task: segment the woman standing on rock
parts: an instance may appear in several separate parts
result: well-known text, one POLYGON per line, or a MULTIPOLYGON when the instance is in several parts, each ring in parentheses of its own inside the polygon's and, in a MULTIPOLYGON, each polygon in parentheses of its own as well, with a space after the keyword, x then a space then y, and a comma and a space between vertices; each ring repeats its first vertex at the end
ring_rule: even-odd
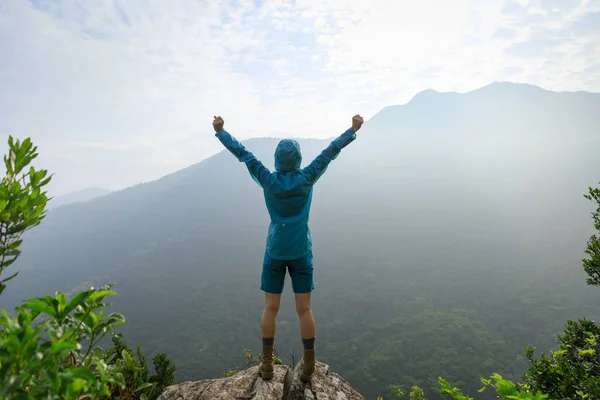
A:
POLYGON ((263 379, 268 380, 273 378, 274 370, 274 341, 276 330, 276 318, 283 290, 286 268, 290 274, 295 295, 296 308, 300 321, 300 331, 304 349, 300 379, 305 382, 310 381, 315 369, 316 356, 315 345, 316 329, 311 307, 311 293, 314 289, 312 245, 311 233, 308 225, 313 186, 326 170, 330 162, 336 158, 342 149, 355 140, 357 132, 363 124, 363 118, 359 115, 352 117, 352 126, 336 139, 304 169, 300 168, 302 157, 299 144, 295 140, 285 139, 280 141, 275 152, 275 172, 271 172, 250 152, 224 129, 224 120, 220 117, 214 116, 213 127, 219 140, 239 161, 245 163, 252 177, 263 189, 266 204, 271 220, 269 227, 261 279, 261 290, 265 292, 265 303, 261 323, 261 331, 263 346, 263 360, 259 367, 259 372, 263 379))

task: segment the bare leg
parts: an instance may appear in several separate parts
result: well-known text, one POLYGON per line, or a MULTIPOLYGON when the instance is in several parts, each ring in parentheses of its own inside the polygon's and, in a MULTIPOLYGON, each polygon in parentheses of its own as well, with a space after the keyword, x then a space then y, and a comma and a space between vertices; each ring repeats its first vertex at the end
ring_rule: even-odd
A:
POLYGON ((280 307, 281 294, 265 293, 265 300, 264 309, 261 321, 261 334, 263 338, 274 338, 276 331, 276 317, 280 307))
POLYGON ((310 339, 315 338, 316 334, 316 328, 311 306, 311 293, 296 293, 295 296, 296 306, 296 310, 298 314, 300 321, 300 331, 302 339, 310 339))
POLYGON ((314 339, 316 335, 316 330, 310 302, 311 297, 311 293, 296 293, 295 296, 296 304, 296 308, 300 321, 300 332, 304 347, 304 351, 302 361, 302 368, 299 375, 300 380, 304 382, 310 381, 315 370, 316 354, 314 346, 314 339))

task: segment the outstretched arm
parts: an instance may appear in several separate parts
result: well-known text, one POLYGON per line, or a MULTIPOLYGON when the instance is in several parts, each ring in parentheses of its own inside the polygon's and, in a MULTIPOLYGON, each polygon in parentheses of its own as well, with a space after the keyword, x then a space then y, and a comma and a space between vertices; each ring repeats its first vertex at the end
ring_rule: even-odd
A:
POLYGON ((216 133, 215 135, 226 148, 241 162, 245 163, 253 179, 263 188, 266 184, 271 173, 259 160, 238 141, 223 128, 224 122, 222 118, 214 116, 213 126, 216 133))
POLYGON ((314 184, 322 176, 331 162, 338 156, 342 149, 356 139, 356 133, 361 127, 364 121, 360 115, 353 116, 352 127, 350 128, 337 138, 331 142, 329 146, 320 153, 308 166, 303 169, 304 174, 308 177, 309 183, 314 184))

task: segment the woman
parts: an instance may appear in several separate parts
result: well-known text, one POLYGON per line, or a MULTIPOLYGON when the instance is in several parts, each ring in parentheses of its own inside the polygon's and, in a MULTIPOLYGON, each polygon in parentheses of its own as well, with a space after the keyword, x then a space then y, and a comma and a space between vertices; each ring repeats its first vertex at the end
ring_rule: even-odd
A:
POLYGON ((314 287, 312 245, 311 233, 308 225, 313 186, 326 170, 330 162, 336 158, 342 149, 355 140, 357 132, 364 122, 360 114, 352 117, 352 126, 336 139, 306 167, 301 169, 302 156, 298 142, 288 139, 280 140, 275 152, 275 172, 271 172, 250 152, 224 129, 224 120, 220 117, 214 116, 213 127, 219 140, 239 161, 245 163, 252 177, 263 189, 266 204, 271 220, 269 227, 261 279, 261 289, 265 294, 265 303, 261 323, 261 331, 263 346, 263 359, 259 367, 259 373, 264 380, 272 379, 274 374, 274 342, 276 330, 276 318, 279 308, 287 268, 291 277, 293 290, 295 294, 296 308, 300 321, 300 331, 304 349, 300 379, 304 382, 310 381, 315 369, 316 356, 315 343, 316 330, 310 300, 314 287))

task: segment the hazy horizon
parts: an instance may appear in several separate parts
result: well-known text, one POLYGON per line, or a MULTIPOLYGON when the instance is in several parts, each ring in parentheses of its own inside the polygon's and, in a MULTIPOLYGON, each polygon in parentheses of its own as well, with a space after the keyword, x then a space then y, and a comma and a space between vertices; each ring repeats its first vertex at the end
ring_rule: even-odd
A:
MULTIPOLYGON (((133 182, 124 186, 111 188, 107 187, 82 186, 62 193, 50 193, 55 198, 55 204, 59 199, 62 206, 63 198, 67 198, 89 191, 101 190, 106 192, 105 194, 126 189, 142 184, 151 183, 200 163, 216 155, 225 151, 222 147, 203 158, 196 161, 188 165, 184 165, 179 168, 169 171, 167 171, 163 174, 147 180, 133 182)), ((326 141, 335 137, 335 133, 331 135, 322 137, 302 137, 282 134, 281 135, 259 136, 253 137, 243 140, 243 142, 253 144, 256 140, 267 139, 277 139, 288 138, 326 141)), ((440 94, 457 94, 462 95, 470 93, 472 91, 464 92, 451 91, 445 92, 441 92, 432 88, 429 88, 419 91, 404 104, 394 104, 383 107, 372 116, 375 116, 391 108, 405 106, 409 104, 414 98, 421 94, 432 92, 440 94)), ((509 82, 492 82, 481 87, 477 88, 473 91, 479 90, 490 87, 497 84, 507 84, 519 86, 529 86, 541 89, 544 91, 554 92, 546 88, 540 86, 527 83, 509 82)), ((600 92, 563 90, 555 93, 577 93, 600 94, 600 92)), ((272 161, 266 156, 262 161, 268 164, 272 161)), ((54 204, 50 204, 50 208, 56 208, 54 204)), ((367 126, 370 119, 366 119, 367 126)), ((78 199, 72 202, 80 201, 78 199)))

